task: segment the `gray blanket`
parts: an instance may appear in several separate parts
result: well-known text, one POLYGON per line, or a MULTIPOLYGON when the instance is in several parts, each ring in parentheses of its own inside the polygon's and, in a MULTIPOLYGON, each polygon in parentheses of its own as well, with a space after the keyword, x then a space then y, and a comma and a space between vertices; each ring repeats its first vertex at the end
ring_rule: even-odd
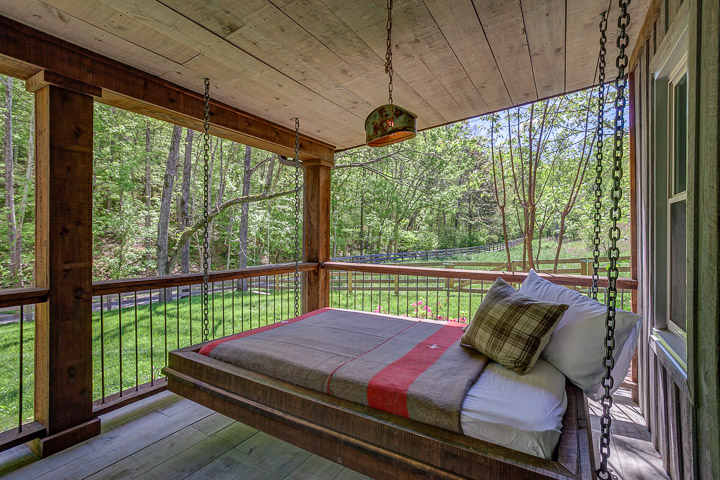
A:
POLYGON ((322 309, 304 316, 215 341, 200 351, 213 358, 282 380, 405 417, 460 433, 460 412, 465 395, 487 364, 489 359, 470 348, 460 346, 461 325, 425 321, 336 309, 322 309))

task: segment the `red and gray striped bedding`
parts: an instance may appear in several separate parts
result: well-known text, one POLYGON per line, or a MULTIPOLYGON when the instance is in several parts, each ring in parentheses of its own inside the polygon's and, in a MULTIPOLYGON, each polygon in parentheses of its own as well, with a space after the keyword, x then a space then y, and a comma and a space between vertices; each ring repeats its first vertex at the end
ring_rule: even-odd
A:
POLYGON ((460 411, 467 391, 478 378, 489 360, 473 349, 460 346, 459 341, 462 335, 462 324, 422 321, 391 316, 328 308, 315 311, 297 318, 216 340, 204 346, 200 353, 243 368, 411 419, 461 433, 460 411))

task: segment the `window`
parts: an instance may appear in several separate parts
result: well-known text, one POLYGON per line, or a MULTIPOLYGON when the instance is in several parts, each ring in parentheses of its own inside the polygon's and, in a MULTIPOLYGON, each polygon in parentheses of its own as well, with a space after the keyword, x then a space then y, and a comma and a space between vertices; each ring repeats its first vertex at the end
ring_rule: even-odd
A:
POLYGON ((684 337, 686 328, 686 209, 687 198, 688 94, 688 78, 686 62, 682 62, 668 81, 668 130, 667 138, 669 143, 667 148, 668 182, 666 211, 667 215, 667 242, 668 261, 667 289, 668 293, 667 319, 668 327, 684 337))
POLYGON ((652 338, 678 367, 682 375, 687 373, 686 313, 687 291, 686 265, 688 253, 686 240, 687 236, 688 152, 688 87, 692 79, 688 74, 689 15, 677 16, 667 31, 649 64, 655 80, 650 86, 653 99, 652 124, 653 157, 652 162, 652 213, 654 254, 652 260, 652 279, 651 283, 654 313, 652 338))

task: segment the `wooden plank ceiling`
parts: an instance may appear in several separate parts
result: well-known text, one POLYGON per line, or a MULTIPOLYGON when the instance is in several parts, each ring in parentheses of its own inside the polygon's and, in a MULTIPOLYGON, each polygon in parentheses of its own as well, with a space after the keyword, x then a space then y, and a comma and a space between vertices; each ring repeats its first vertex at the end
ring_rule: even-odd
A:
MULTIPOLYGON (((0 0, 0 14, 198 92, 205 77, 211 78, 213 98, 283 126, 292 127, 293 117, 300 116, 302 132, 344 150, 364 143, 364 119, 373 108, 387 102, 387 78, 384 72, 386 0, 29 0, 0 0)), ((614 75, 617 2, 589 0, 395 0, 393 29, 394 101, 417 114, 419 127, 424 129, 595 85, 600 13, 610 5, 608 78, 614 75)), ((651 0, 632 0, 629 56, 651 0)))

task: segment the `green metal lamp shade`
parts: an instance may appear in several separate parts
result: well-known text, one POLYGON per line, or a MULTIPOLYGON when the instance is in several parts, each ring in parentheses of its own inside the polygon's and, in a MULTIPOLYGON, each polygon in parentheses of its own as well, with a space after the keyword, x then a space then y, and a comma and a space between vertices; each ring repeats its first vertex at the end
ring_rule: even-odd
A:
POLYGON ((389 145, 407 140, 415 137, 417 132, 416 121, 416 115, 396 105, 390 104, 386 104, 372 111, 368 116, 365 123, 366 137, 366 145, 373 147, 379 147, 389 145))

